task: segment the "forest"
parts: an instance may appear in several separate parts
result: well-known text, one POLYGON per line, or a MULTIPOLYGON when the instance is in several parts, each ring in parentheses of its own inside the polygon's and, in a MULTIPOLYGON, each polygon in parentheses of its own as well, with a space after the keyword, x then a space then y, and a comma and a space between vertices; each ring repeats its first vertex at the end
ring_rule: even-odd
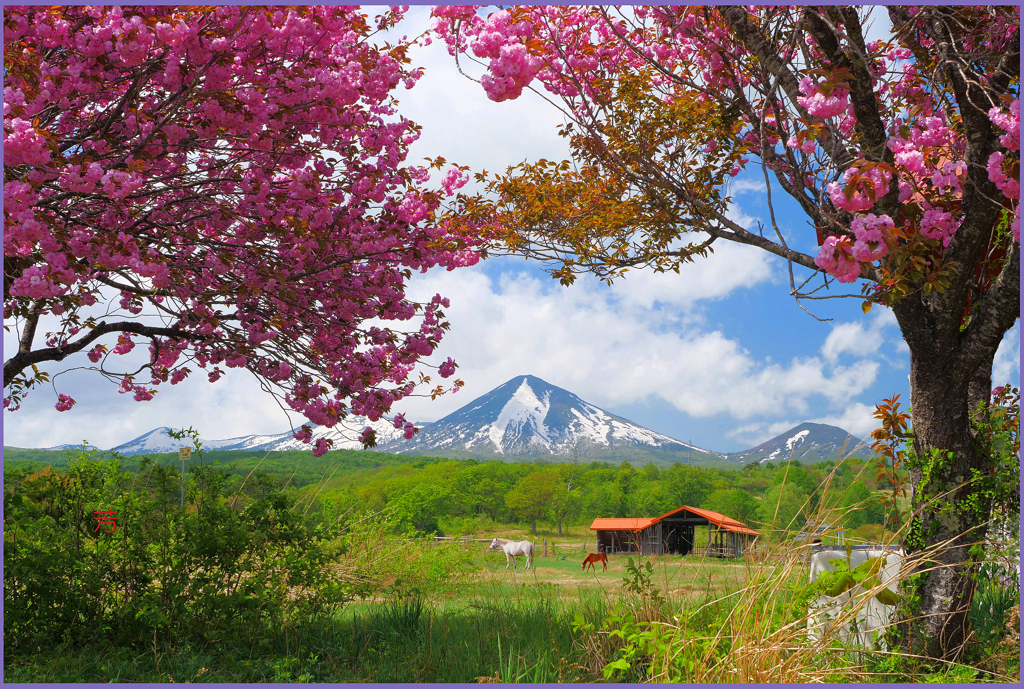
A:
MULTIPOLYGON (((803 466, 799 461, 744 465, 734 470, 698 467, 677 463, 663 470, 650 463, 641 468, 623 463, 553 461, 511 462, 403 456, 369 451, 339 450, 316 459, 307 451, 260 452, 214 451, 195 454, 189 464, 215 466, 240 479, 253 474, 334 515, 356 512, 388 514, 396 532, 412 532, 424 535, 459 535, 479 532, 502 525, 521 525, 535 533, 585 532, 595 517, 655 517, 683 505, 716 511, 760 530, 773 523, 779 531, 799 531, 806 519, 823 508, 837 512, 833 527, 845 529, 847 537, 869 541, 880 538, 887 516, 881 497, 891 486, 886 477, 878 478, 874 461, 852 458, 803 466)), ((58 468, 69 461, 59 452, 4 448, 7 469, 38 470, 48 463, 58 468)), ((157 464, 172 466, 179 464, 175 454, 152 455, 157 464)), ((119 457, 122 467, 131 470, 142 462, 142 457, 119 457)))

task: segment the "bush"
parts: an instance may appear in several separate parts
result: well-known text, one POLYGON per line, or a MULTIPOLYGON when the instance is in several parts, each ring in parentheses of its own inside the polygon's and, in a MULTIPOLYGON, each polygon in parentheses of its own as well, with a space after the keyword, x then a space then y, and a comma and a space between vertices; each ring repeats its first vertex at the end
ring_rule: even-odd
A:
POLYGON ((149 643, 156 637, 174 641, 222 639, 226 634, 243 638, 331 613, 357 593, 357 577, 347 576, 334 565, 345 543, 300 515, 291 496, 264 479, 253 480, 244 510, 230 497, 228 471, 199 465, 191 467, 186 503, 181 507, 181 480, 176 469, 145 461, 135 475, 121 469, 118 459, 102 459, 97 452, 82 451, 70 458, 67 474, 14 472, 5 477, 4 621, 7 653, 44 644, 108 641, 121 646, 149 643), (100 527, 98 512, 115 512, 112 532, 100 527))

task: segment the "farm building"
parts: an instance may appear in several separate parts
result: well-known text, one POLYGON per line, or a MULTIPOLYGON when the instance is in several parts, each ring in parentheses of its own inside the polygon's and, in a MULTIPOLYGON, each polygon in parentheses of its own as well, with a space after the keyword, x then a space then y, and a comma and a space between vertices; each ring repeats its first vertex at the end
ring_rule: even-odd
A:
POLYGON ((684 506, 658 517, 652 518, 596 518, 590 528, 596 532, 598 552, 616 553, 663 554, 676 554, 685 555, 704 549, 695 547, 696 528, 708 527, 708 538, 707 555, 715 557, 734 557, 742 555, 751 547, 759 534, 742 523, 713 511, 684 506))

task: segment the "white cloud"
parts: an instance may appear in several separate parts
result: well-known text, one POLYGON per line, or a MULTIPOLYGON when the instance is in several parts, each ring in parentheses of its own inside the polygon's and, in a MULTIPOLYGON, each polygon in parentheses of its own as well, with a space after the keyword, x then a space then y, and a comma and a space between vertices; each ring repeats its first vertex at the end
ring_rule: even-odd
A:
MULTIPOLYGON (((602 406, 629 404, 656 395, 696 418, 725 413, 739 419, 807 411, 812 400, 823 398, 830 405, 839 404, 864 391, 877 377, 879 364, 865 360, 850 366, 833 366, 816 357, 796 357, 784 365, 755 360, 738 341, 717 330, 669 327, 675 313, 671 310, 644 308, 594 280, 584 278, 569 290, 524 274, 505 275, 497 285, 479 269, 424 276, 416 287, 419 296, 439 293, 452 296, 452 306, 446 312, 454 326, 442 344, 442 356, 453 355, 467 381, 470 399, 517 375, 531 373, 602 406)), ((435 402, 411 402, 405 405, 411 418, 435 420, 470 401, 460 394, 435 402)))
POLYGON ((874 406, 858 402, 849 405, 839 413, 812 419, 811 422, 837 426, 847 431, 859 439, 867 437, 873 430, 879 426, 879 421, 873 418, 874 406))
MULTIPOLYGON (((410 162, 440 155, 450 162, 470 166, 473 171, 504 172, 508 166, 538 159, 561 160, 569 157, 568 142, 557 135, 557 127, 564 117, 538 93, 526 89, 518 99, 498 103, 488 100, 480 84, 458 73, 443 41, 435 40, 431 45, 413 47, 410 51, 411 65, 423 67, 425 73, 411 90, 397 90, 400 114, 423 126, 420 138, 410 146, 410 162)), ((394 33, 409 33, 427 25, 430 7, 411 7, 407 17, 394 33)), ((464 56, 459 59, 465 72, 479 76, 484 70, 464 56)), ((472 181, 463 191, 474 190, 472 181)))
POLYGON ((888 327, 896 325, 895 317, 890 309, 880 308, 878 314, 866 323, 862 320, 836 324, 826 339, 821 349, 822 354, 829 362, 836 362, 842 354, 849 353, 859 358, 876 354, 886 340, 882 331, 888 327))
POLYGON ((822 353, 826 359, 833 362, 837 360, 840 354, 849 352, 861 356, 875 353, 883 343, 883 339, 879 331, 867 328, 860 322, 849 322, 834 326, 822 347, 822 353))
POLYGON ((694 263, 683 266, 678 274, 673 272, 657 273, 651 270, 630 271, 615 287, 614 293, 631 306, 649 309, 658 304, 669 305, 687 312, 691 311, 702 301, 722 298, 743 287, 750 287, 763 282, 779 282, 782 278, 772 267, 777 263, 772 255, 754 248, 732 243, 724 243, 715 246, 715 252, 707 257, 695 259, 694 263))
POLYGON ((118 395, 116 386, 87 371, 74 371, 58 376, 55 382, 57 390, 74 398, 77 403, 70 411, 58 412, 53 408, 57 396, 49 385, 31 390, 20 411, 4 413, 4 444, 18 447, 48 447, 85 440, 104 449, 123 443, 160 426, 175 428, 195 427, 203 437, 218 439, 265 432, 282 432, 289 427, 288 419, 269 395, 263 393, 254 377, 246 371, 231 369, 218 382, 210 384, 204 371, 199 370, 177 386, 161 385, 152 401, 135 402, 130 395, 118 395))
POLYGON ((726 432, 726 436, 747 444, 751 449, 797 426, 802 421, 787 420, 768 423, 764 422, 748 423, 726 432))
POLYGON ((766 191, 766 187, 763 181, 749 178, 740 177, 727 182, 726 188, 727 194, 736 195, 751 192, 762 194, 766 191))

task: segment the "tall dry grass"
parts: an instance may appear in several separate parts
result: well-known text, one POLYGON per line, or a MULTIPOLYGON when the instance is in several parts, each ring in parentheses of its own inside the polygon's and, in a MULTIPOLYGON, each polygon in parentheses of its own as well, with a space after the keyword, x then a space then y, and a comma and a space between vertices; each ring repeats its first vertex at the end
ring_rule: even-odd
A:
MULTIPOLYGON (((651 605, 651 591, 626 602, 632 619, 623 623, 621 616, 581 637, 577 644, 587 668, 596 675, 603 660, 605 677, 631 681, 666 681, 692 683, 753 682, 781 683, 862 682, 893 681, 881 668, 926 665, 933 676, 952 670, 967 678, 979 676, 983 668, 931 660, 888 647, 886 629, 879 630, 869 644, 859 643, 850 629, 862 624, 867 604, 885 588, 894 593, 911 576, 939 569, 940 555, 951 543, 940 543, 905 556, 902 547, 908 524, 884 533, 886 538, 875 544, 879 551, 903 555, 898 567, 879 576, 872 587, 857 586, 838 598, 825 597, 810 584, 811 533, 800 543, 789 536, 799 524, 773 522, 764 529, 769 535, 745 555, 745 579, 732 590, 681 603, 666 598, 663 605, 651 605), (822 614, 822 606, 837 601, 830 618, 822 614)), ((846 513, 862 506, 836 507, 844 497, 832 488, 833 473, 822 485, 813 511, 807 503, 803 514, 809 524, 842 524, 846 513)), ((1018 681, 1020 676, 1003 675, 987 667, 989 681, 1018 681)), ((897 607, 903 620, 914 620, 902 603, 905 593, 899 593, 897 607)), ((837 528, 822 533, 825 540, 839 541, 837 528)), ((840 545, 835 557, 842 559, 847 554, 840 545)), ((892 623, 896 620, 896 609, 889 608, 892 623)), ((700 566, 715 566, 705 558, 700 566)))

